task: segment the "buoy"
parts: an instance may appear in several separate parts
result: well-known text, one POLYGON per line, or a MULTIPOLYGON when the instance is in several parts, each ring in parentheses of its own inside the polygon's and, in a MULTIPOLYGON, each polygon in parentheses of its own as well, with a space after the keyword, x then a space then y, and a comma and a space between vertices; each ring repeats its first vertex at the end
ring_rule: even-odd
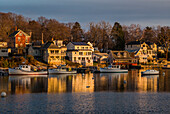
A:
POLYGON ((6 92, 2 92, 1 95, 1 97, 6 97, 7 93, 6 95, 6 92))
POLYGON ((126 84, 126 80, 124 80, 124 84, 126 84))

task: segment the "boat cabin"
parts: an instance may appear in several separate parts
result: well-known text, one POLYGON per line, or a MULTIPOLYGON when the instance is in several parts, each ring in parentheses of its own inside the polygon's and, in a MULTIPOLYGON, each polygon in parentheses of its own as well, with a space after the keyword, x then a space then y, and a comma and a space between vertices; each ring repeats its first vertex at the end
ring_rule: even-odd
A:
POLYGON ((31 71, 31 66, 29 65, 19 65, 19 69, 26 71, 31 71))

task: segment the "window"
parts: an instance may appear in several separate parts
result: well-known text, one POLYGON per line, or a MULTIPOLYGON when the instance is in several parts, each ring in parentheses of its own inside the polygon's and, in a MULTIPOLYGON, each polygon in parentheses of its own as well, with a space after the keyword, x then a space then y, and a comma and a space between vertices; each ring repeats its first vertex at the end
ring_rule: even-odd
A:
POLYGON ((79 55, 83 55, 83 52, 79 52, 79 55))
POLYGON ((54 54, 54 50, 51 50, 51 54, 54 54))
POLYGON ((86 59, 88 60, 90 58, 87 57, 86 59))
POLYGON ((79 49, 79 47, 76 48, 79 49))
POLYGON ((82 60, 85 61, 85 57, 82 57, 82 60))
POLYGON ((21 42, 20 46, 22 47, 23 45, 21 42))
POLYGON ((91 52, 88 52, 88 55, 91 55, 91 52))
POLYGON ((18 47, 18 44, 16 44, 15 47, 18 47))
POLYGON ((59 57, 60 56, 56 56, 57 60, 59 57))
POLYGON ((26 36, 26 41, 27 43, 28 39, 26 36))
POLYGON ((56 55, 58 52, 59 54, 59 50, 55 50, 56 55))
POLYGON ((51 56, 51 58, 54 58, 54 56, 51 56))
POLYGON ((20 41, 20 39, 22 38, 18 37, 18 41, 20 41))
POLYGON ((7 50, 1 50, 1 52, 7 52, 7 50))
POLYGON ((81 48, 84 49, 84 47, 81 48))
POLYGON ((82 60, 80 59, 82 58, 78 57, 79 60, 82 60))
POLYGON ((76 61, 76 57, 74 57, 74 61, 76 61))
POLYGON ((85 49, 88 49, 88 47, 85 47, 85 49))
POLYGON ((75 53, 76 55, 76 52, 75 53))
POLYGON ((20 33, 19 36, 22 36, 22 33, 20 33))

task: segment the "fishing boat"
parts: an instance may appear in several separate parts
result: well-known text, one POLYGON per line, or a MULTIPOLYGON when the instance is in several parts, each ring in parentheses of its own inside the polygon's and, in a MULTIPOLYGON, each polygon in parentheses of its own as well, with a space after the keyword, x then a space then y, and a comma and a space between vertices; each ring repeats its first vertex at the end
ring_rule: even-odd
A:
POLYGON ((129 70, 123 69, 122 68, 121 70, 120 65, 109 65, 108 67, 100 68, 100 72, 103 73, 127 73, 128 71, 129 70))
POLYGON ((31 66, 29 65, 19 65, 19 67, 11 68, 9 68, 8 73, 9 71, 9 75, 47 75, 47 71, 42 70, 38 71, 36 70, 32 71, 34 70, 31 70, 31 66))
POLYGON ((51 74, 73 74, 77 73, 77 71, 72 69, 73 68, 68 68, 64 65, 60 66, 56 67, 58 68, 52 69, 48 69, 48 73, 51 74))
POLYGON ((144 75, 159 75, 159 71, 155 70, 147 70, 143 72, 141 72, 143 76, 144 75))

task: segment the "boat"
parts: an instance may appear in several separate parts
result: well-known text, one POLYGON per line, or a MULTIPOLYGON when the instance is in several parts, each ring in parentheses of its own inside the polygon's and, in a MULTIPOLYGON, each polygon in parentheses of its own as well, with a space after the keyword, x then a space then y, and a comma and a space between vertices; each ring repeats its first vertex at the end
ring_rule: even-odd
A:
POLYGON ((73 68, 68 68, 64 65, 60 66, 56 67, 58 68, 52 69, 48 69, 48 73, 51 74, 73 74, 77 73, 77 71, 72 69, 73 68))
POLYGON ((9 75, 47 75, 48 74, 47 71, 41 70, 40 71, 34 70, 35 71, 31 70, 31 66, 29 65, 19 65, 19 67, 10 68, 8 69, 9 75))
POLYGON ((155 70, 147 70, 143 72, 141 72, 143 76, 144 75, 159 75, 159 71, 155 70))
POLYGON ((166 64, 168 65, 165 65, 161 68, 166 69, 170 69, 170 64, 166 64))
POLYGON ((100 68, 100 72, 103 73, 127 73, 129 71, 126 69, 122 69, 121 70, 120 65, 109 65, 108 67, 100 68))

